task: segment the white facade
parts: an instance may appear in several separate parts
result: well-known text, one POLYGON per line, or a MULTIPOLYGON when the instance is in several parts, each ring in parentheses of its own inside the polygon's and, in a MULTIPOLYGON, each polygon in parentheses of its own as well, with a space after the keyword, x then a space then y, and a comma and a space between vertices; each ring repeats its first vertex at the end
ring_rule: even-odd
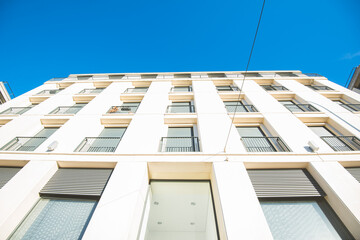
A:
MULTIPOLYGON (((156 180, 204 180, 210 183, 211 190, 208 214, 214 209, 215 228, 202 231, 195 222, 191 222, 197 229, 181 227, 181 222, 172 227, 185 232, 179 239, 276 239, 264 213, 247 171, 251 169, 306 169, 325 192, 325 199, 355 239, 360 239, 360 183, 345 168, 360 167, 360 149, 357 144, 360 137, 360 95, 336 84, 321 76, 309 76, 297 71, 260 71, 258 76, 250 74, 244 79, 243 72, 224 72, 225 76, 213 75, 203 72, 179 73, 153 73, 147 77, 140 73, 72 75, 62 80, 50 81, 0 106, 0 167, 23 167, 0 190, 0 239, 9 238, 40 198, 39 193, 59 168, 114 168, 83 235, 83 239, 175 239, 175 237, 149 235, 152 213, 152 191, 149 184, 156 180), (98 137, 104 128, 127 128, 114 150, 85 152, 81 145, 85 138, 98 137), (247 135, 240 136, 237 127, 259 127, 267 137, 279 137, 283 144, 275 145, 272 139, 257 146, 263 150, 251 152, 252 143, 247 142, 247 135), (190 150, 179 149, 178 142, 171 144, 169 139, 161 139, 169 136, 169 128, 192 128, 190 150), (60 128, 29 151, 21 151, 29 139, 13 139, 17 137, 33 137, 43 128, 60 128), (327 127, 334 135, 335 146, 331 146, 314 132, 308 127, 327 127), (194 112, 168 111, 168 106, 181 102, 194 106, 194 112), (224 102, 234 102, 241 100, 245 107, 235 106, 240 112, 228 112, 224 102), (75 114, 67 108, 54 110, 61 106, 72 106, 77 103, 87 103, 75 114), (140 102, 135 113, 125 113, 131 109, 126 103, 140 102), (191 91, 173 91, 172 87, 185 87, 191 86, 191 91), (132 92, 127 88, 149 88, 146 92, 132 92), (83 89, 105 88, 101 91, 80 93, 83 89), (278 86, 268 92, 262 85, 278 86), (217 91, 228 86, 233 88, 228 91, 217 91), (40 91, 62 89, 58 92, 46 91, 39 95, 40 91), (319 111, 309 111, 309 104, 319 111), (197 231, 199 235, 185 235, 197 231), (282 102, 292 100, 294 105, 282 102), (27 108, 32 104, 30 108, 25 110, 9 108, 27 108), (289 111, 289 107, 300 110, 289 111), (264 152, 264 147, 272 150, 264 152), (216 236, 210 234, 215 231, 216 236)), ((178 217, 168 214, 167 218, 182 218, 180 211, 178 217)), ((206 226, 213 224, 208 216, 206 226)), ((158 225, 166 225, 165 221, 158 221, 158 225)), ((97 142, 98 149, 103 147, 101 142, 97 142)), ((88 149, 95 149, 95 142, 88 149)), ((187 141, 183 147, 190 147, 187 141)))

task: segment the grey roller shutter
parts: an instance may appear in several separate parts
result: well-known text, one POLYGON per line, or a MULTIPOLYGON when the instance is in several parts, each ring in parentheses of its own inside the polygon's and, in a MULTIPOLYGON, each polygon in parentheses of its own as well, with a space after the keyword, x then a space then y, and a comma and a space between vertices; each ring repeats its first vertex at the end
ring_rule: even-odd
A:
POLYGON ((359 182, 360 182, 360 167, 353 167, 349 168, 346 168, 351 175, 359 182))
POLYGON ((99 199, 112 172, 112 169, 58 169, 57 171, 40 192, 40 196, 57 197, 82 197, 94 199, 99 199))
POLYGON ((296 197, 318 197, 325 196, 325 194, 318 184, 305 169, 259 169, 255 170, 248 170, 248 173, 256 193, 259 198, 273 198, 296 197))
POLYGON ((0 189, 14 176, 21 170, 21 168, 15 167, 0 167, 0 189))

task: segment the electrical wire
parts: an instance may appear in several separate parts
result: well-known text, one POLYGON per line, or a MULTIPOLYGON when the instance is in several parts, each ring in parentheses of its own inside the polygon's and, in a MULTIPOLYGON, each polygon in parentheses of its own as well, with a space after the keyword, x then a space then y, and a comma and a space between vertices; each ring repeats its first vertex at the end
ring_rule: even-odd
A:
POLYGON ((237 107, 239 106, 239 102, 241 98, 241 95, 244 84, 246 77, 247 72, 250 64, 251 59, 255 44, 259 29, 263 13, 265 4, 265 0, 264 0, 262 6, 256 30, 251 49, 248 60, 246 68, 243 79, 242 78, 242 83, 240 88, 239 95, 237 102, 232 119, 229 129, 227 137, 224 148, 224 152, 226 152, 226 149, 229 138, 234 120, 235 118, 237 107))

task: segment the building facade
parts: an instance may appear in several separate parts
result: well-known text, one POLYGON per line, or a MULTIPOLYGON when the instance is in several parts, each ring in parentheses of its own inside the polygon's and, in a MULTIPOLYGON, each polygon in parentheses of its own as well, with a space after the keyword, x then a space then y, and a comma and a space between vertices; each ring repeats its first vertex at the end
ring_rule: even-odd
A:
POLYGON ((0 105, 10 100, 11 100, 11 98, 8 92, 4 83, 5 82, 0 82, 0 105))
POLYGON ((278 239, 360 239, 360 95, 336 84, 317 74, 304 74, 299 71, 260 71, 253 72, 217 72, 96 74, 72 74, 63 79, 54 79, 0 106, 0 239, 145 239, 149 240, 278 239))

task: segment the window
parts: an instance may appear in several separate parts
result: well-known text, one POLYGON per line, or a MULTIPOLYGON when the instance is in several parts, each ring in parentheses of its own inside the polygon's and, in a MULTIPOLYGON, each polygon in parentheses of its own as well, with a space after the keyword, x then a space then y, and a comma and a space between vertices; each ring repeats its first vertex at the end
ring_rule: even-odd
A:
POLYGON ((92 89, 83 89, 83 90, 78 93, 80 94, 97 94, 101 93, 104 89, 105 88, 94 88, 92 89))
POLYGON ((159 75, 155 74, 141 74, 141 79, 152 79, 157 77, 159 75))
POLYGON ((298 104, 296 103, 292 100, 280 100, 279 102, 290 111, 293 112, 318 112, 319 110, 314 107, 310 104, 298 104))
POLYGON ((347 167, 346 169, 360 184, 360 167, 347 167))
POLYGON ((109 79, 118 80, 118 79, 122 79, 126 76, 122 74, 120 75, 109 75, 109 79))
POLYGON ((81 239, 98 201, 112 172, 112 169, 59 169, 39 193, 41 197, 39 201, 9 239, 81 239))
POLYGON ((224 103, 226 108, 228 112, 258 112, 256 108, 252 105, 242 103, 244 102, 242 101, 225 101, 224 103))
POLYGON ((273 85, 260 85, 267 91, 288 91, 288 89, 286 87, 272 84, 273 85))
POLYGON ((246 127, 247 126, 243 127, 237 127, 237 129, 241 137, 241 139, 246 148, 248 152, 289 152, 290 150, 282 140, 278 137, 267 137, 264 132, 260 127, 250 127, 252 126, 246 127))
POLYGON ((104 128, 103 130, 98 137, 86 137, 75 150, 75 152, 115 152, 116 149, 122 137, 126 130, 126 128, 114 128, 108 127, 110 128, 104 128))
POLYGON ((75 105, 71 106, 62 106, 58 107, 49 113, 50 114, 75 114, 81 110, 87 103, 76 103, 75 105))
POLYGON ((172 104, 167 107, 167 113, 191 113, 195 112, 195 109, 191 102, 172 102, 172 104))
POLYGON ((291 72, 277 72, 276 75, 279 75, 281 77, 297 77, 297 75, 291 72))
POLYGON ((326 195, 319 185, 305 169, 256 169, 247 171, 258 198, 274 239, 353 239, 350 233, 328 204, 324 198, 326 195))
POLYGON ((222 73, 209 73, 207 74, 209 78, 226 78, 226 74, 222 73))
POLYGON ((320 91, 323 90, 335 90, 327 86, 319 85, 304 85, 312 89, 317 91, 320 90, 320 91))
POLYGON ((0 167, 0 189, 13 177, 22 169, 19 167, 0 167))
POLYGON ((52 89, 50 90, 43 90, 36 94, 37 95, 54 95, 61 91, 60 89, 52 89))
POLYGON ((335 151, 359 151, 360 149, 360 141, 357 137, 353 136, 337 136, 328 128, 324 126, 309 126, 310 129, 318 136, 324 141, 335 151))
POLYGON ((49 137, 56 131, 59 129, 57 128, 44 128, 38 133, 33 137, 16 137, 0 149, 3 151, 33 151, 37 148, 49 137))
POLYGON ((199 150, 199 145, 198 138, 194 136, 194 131, 193 127, 169 127, 167 137, 163 137, 161 140, 160 147, 160 151, 163 152, 198 152, 199 150))
POLYGON ((146 93, 148 89, 148 87, 137 87, 135 88, 130 88, 126 89, 124 93, 146 93))
POLYGON ((92 79, 93 76, 91 75, 85 75, 81 76, 77 76, 77 79, 80 80, 87 80, 92 79))
POLYGON ((353 104, 352 104, 349 102, 345 100, 341 99, 342 100, 331 100, 335 103, 339 105, 352 112, 355 112, 360 111, 360 105, 359 103, 353 104))
POLYGON ((238 87, 232 86, 216 86, 217 91, 221 92, 236 91, 240 91, 238 87))
POLYGON ((16 114, 20 115, 26 112, 32 108, 34 106, 32 105, 28 106, 30 107, 11 107, 0 113, 1 114, 10 114, 8 115, 16 114))
POLYGON ((156 239, 187 239, 210 240, 214 240, 218 239, 216 220, 213 203, 211 189, 209 181, 164 181, 152 180, 150 186, 151 193, 149 199, 150 209, 145 236, 145 240, 156 239))
POLYGON ((262 75, 258 73, 253 73, 249 72, 251 73, 247 72, 242 74, 245 75, 247 77, 262 77, 262 75))
POLYGON ((140 104, 140 102, 126 102, 119 106, 113 106, 109 109, 107 113, 113 114, 118 113, 126 114, 135 113, 137 111, 138 107, 140 104))
POLYGON ((192 92, 192 87, 190 86, 174 86, 176 87, 172 87, 171 92, 192 92))
POLYGON ((174 74, 174 78, 191 78, 191 74, 174 74))

